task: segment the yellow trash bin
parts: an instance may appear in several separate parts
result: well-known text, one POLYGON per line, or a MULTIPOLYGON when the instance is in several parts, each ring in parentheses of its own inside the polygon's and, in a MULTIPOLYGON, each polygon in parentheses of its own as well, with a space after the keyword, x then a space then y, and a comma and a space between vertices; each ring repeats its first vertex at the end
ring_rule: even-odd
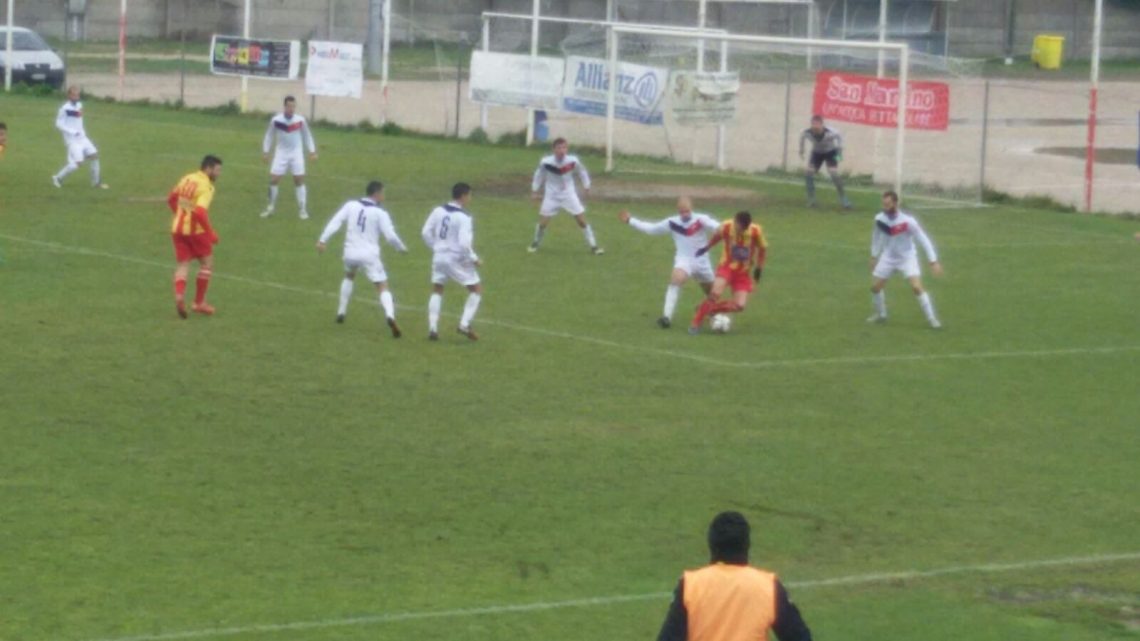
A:
POLYGON ((1034 37, 1031 59, 1039 69, 1056 70, 1061 68, 1065 38, 1062 36, 1041 34, 1034 37))

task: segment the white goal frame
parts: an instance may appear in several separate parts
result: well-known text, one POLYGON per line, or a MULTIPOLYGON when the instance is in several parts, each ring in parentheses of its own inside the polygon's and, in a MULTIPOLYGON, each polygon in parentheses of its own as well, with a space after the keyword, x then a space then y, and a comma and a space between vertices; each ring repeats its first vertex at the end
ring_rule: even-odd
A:
MULTIPOLYGON (((612 40, 609 47, 609 88, 606 121, 606 172, 614 172, 614 142, 615 130, 617 70, 620 39, 623 34, 635 34, 692 40, 699 42, 706 40, 743 43, 791 45, 803 46, 808 55, 814 47, 845 49, 864 49, 882 52, 892 52, 898 54, 899 64, 898 80, 899 84, 895 162, 895 179, 894 190, 901 195, 902 191, 909 75, 909 47, 904 43, 857 41, 730 34, 708 30, 669 29, 647 28, 627 23, 619 23, 609 27, 612 40)), ((882 64, 878 75, 882 76, 882 64)))
MULTIPOLYGON (((538 4, 536 1, 534 14, 512 13, 485 11, 481 14, 482 23, 480 47, 482 51, 491 51, 491 19, 512 20, 531 23, 530 57, 537 57, 539 49, 539 30, 541 23, 589 26, 603 28, 606 32, 607 49, 613 44, 612 30, 616 25, 631 24, 612 20, 601 20, 547 16, 543 16, 538 13, 538 4)), ((653 33, 675 31, 693 35, 713 34, 718 39, 728 34, 728 30, 718 29, 703 29, 692 27, 646 23, 637 23, 638 26, 653 33)), ((534 141, 534 130, 533 109, 527 109, 526 136, 526 146, 531 145, 534 141)), ((488 128, 488 105, 482 104, 480 108, 480 126, 485 132, 488 128)), ((726 52, 722 51, 721 69, 727 63, 726 52)))

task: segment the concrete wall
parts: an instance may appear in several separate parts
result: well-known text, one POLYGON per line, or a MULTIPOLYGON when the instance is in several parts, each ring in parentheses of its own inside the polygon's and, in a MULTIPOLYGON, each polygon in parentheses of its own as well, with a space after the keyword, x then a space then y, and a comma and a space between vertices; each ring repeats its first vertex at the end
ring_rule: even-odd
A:
MULTIPOLYGON (((254 34, 267 37, 305 38, 315 35, 363 42, 366 34, 368 0, 254 0, 254 34)), ((449 40, 466 35, 470 41, 477 41, 480 27, 479 13, 488 10, 529 14, 532 0, 394 0, 393 32, 398 42, 424 38, 430 33, 449 40)), ((192 34, 240 33, 243 0, 130 0, 129 32, 132 37, 153 38, 176 35, 182 27, 192 34)), ((1092 0, 1016 0, 1014 55, 1028 55, 1034 34, 1055 33, 1066 36, 1066 58, 1088 58, 1090 49, 1092 0)), ((1006 0, 958 0, 949 3, 950 55, 964 57, 998 57, 1004 55, 1006 0)), ((800 35, 807 34, 806 10, 802 7, 709 2, 709 25, 742 33, 800 35)), ((1140 2, 1107 1, 1103 51, 1107 58, 1140 56, 1140 2)), ((614 0, 621 19, 630 21, 692 25, 696 23, 697 3, 690 0, 614 0)), ((65 0, 16 0, 16 21, 51 36, 62 37, 65 21, 65 0)), ((87 39, 110 40, 117 39, 119 0, 89 0, 84 24, 87 39)), ((541 0, 543 14, 600 19, 604 18, 605 0, 541 0)), ((576 29, 546 25, 541 33, 543 43, 557 42, 576 29)), ((818 0, 821 16, 843 0, 818 0)))
MULTIPOLYGON (((1091 54, 1093 4, 1092 0, 1016 0, 1016 14, 1014 20, 1014 56, 1025 56, 1029 54, 1034 36, 1042 32, 1065 36, 1065 58, 1088 58, 1091 54)), ((1005 0, 959 0, 950 8, 950 55, 964 57, 998 57, 1004 55, 1006 12, 1005 0)), ((1135 4, 1130 8, 1120 3, 1110 1, 1105 3, 1102 55, 1106 58, 1140 58, 1140 5, 1135 4)))

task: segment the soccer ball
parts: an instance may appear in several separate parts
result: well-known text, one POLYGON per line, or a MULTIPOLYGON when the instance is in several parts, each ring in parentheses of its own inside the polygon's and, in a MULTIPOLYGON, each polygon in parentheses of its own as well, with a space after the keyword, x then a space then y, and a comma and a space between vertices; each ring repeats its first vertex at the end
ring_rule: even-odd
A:
POLYGON ((712 330, 716 333, 721 334, 728 333, 731 327, 731 317, 725 314, 717 314, 712 317, 710 324, 712 330))

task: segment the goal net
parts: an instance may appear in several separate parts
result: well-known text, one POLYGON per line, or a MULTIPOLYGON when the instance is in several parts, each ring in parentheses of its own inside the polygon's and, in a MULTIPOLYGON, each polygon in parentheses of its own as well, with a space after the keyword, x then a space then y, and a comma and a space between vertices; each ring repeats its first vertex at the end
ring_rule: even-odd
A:
MULTIPOLYGON (((822 115, 826 126, 841 132, 844 146, 838 165, 850 189, 876 191, 891 186, 905 195, 911 207, 959 206, 981 202, 979 155, 982 149, 980 128, 956 117, 954 106, 967 112, 980 104, 980 63, 911 52, 902 44, 733 35, 701 36, 621 25, 613 27, 611 40, 567 44, 567 55, 608 56, 617 81, 607 100, 606 144, 609 169, 622 170, 626 155, 666 156, 677 162, 749 174, 767 180, 800 183, 811 158, 812 140, 802 138, 814 115, 822 115)), ((826 163, 817 179, 820 204, 835 196, 828 193, 826 163)))

